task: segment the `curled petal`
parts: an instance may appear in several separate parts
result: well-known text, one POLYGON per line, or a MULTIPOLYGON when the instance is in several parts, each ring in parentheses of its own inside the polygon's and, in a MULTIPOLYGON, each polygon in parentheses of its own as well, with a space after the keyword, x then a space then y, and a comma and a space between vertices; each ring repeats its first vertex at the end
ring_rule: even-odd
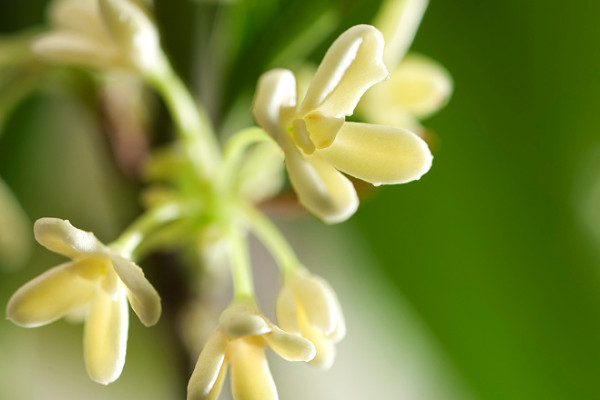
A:
POLYGON ((315 357, 316 353, 315 346, 308 340, 300 336, 285 332, 271 323, 271 332, 262 336, 269 346, 274 351, 283 358, 289 361, 310 361, 315 357))
POLYGON ((255 345, 251 340, 239 339, 230 341, 228 347, 228 354, 230 358, 231 368, 231 382, 233 398, 237 400, 274 400, 278 399, 276 388, 271 374, 268 365, 263 349, 255 345))
POLYGON ((383 84, 375 86, 365 93, 357 108, 367 121, 374 124, 384 125, 407 129, 420 135, 424 128, 415 117, 405 110, 398 106, 394 106, 389 103, 385 99, 387 91, 385 87, 388 82, 384 82, 383 84))
POLYGON ((105 247, 91 232, 87 232, 73 227, 69 221, 55 218, 39 218, 34 225, 34 231, 35 239, 45 247, 52 251, 74 259, 84 256, 103 256, 108 252, 105 247))
POLYGON ((338 133, 335 142, 329 147, 318 152, 341 171, 376 185, 404 183, 418 179, 430 169, 432 160, 432 156, 425 142, 415 134, 405 129, 359 123, 345 123, 338 133))
POLYGON ((335 346, 334 341, 329 338, 321 331, 310 324, 304 312, 300 309, 299 316, 299 322, 302 336, 309 340, 315 346, 316 352, 315 357, 308 363, 312 366, 322 369, 329 369, 333 365, 335 358, 335 346))
POLYGON ((347 30, 331 45, 319 67, 309 87, 298 113, 302 115, 314 110, 336 117, 351 115, 360 98, 367 89, 374 84, 383 80, 388 76, 388 72, 382 60, 384 42, 382 34, 373 26, 365 25, 357 25, 347 30))
POLYGON ((292 277, 291 283, 296 299, 305 315, 309 324, 327 335, 331 334, 336 329, 338 313, 335 296, 332 289, 323 279, 313 275, 308 274, 303 271, 292 277))
POLYGON ((294 147, 289 146, 285 152, 286 156, 286 165, 291 183, 295 190, 301 204, 309 211, 327 223, 334 223, 341 222, 349 218, 356 210, 358 206, 358 198, 352 183, 331 165, 317 154, 305 157, 294 147))
POLYGON ((157 322, 161 314, 161 303, 160 296, 151 284, 146 278, 141 268, 130 260, 117 256, 112 256, 111 260, 115 271, 127 289, 127 296, 132 308, 138 316, 141 322, 146 326, 152 326, 157 322))
POLYGON ((285 110, 292 110, 296 104, 296 81, 292 71, 281 69, 274 69, 263 74, 259 79, 252 108, 253 115, 258 124, 281 145, 286 139, 287 132, 281 126, 285 117, 285 110))
POLYGON ((125 360, 128 325, 128 307, 125 292, 119 292, 112 296, 102 290, 97 290, 91 304, 84 331, 84 348, 86 368, 91 379, 105 385, 115 381, 121 374, 125 360))
POLYGON ((127 56, 131 58, 135 65, 145 71, 152 71, 162 67, 162 60, 158 33, 155 26, 146 13, 132 1, 128 0, 99 0, 100 10, 102 17, 106 27, 114 41, 119 44, 127 56))
POLYGON ((292 288, 288 285, 284 285, 280 291, 276 303, 276 311, 277 321, 284 331, 292 333, 300 333, 300 329, 298 323, 298 318, 297 305, 292 288))
POLYGON ((225 321, 222 326, 224 333, 232 338, 248 336, 259 335, 270 332, 270 328, 263 318, 257 315, 248 315, 225 321))
POLYGON ((213 388, 206 400, 217 400, 221 391, 226 377, 228 366, 228 365, 224 363, 221 368, 218 375, 217 379, 214 384, 213 388))
POLYGON ((251 304, 242 301, 242 302, 233 304, 224 311, 221 315, 219 322, 223 333, 232 338, 259 335, 270 332, 271 329, 263 317, 257 314, 255 307, 251 304))
POLYGON ((94 38, 108 44, 110 43, 110 39, 100 18, 100 14, 97 1, 93 0, 58 0, 52 2, 49 9, 49 19, 56 28, 75 32, 82 34, 90 38, 94 38))
POLYGON ((380 85, 381 102, 387 102, 389 106, 405 110, 418 118, 424 118, 435 112, 447 103, 453 89, 452 79, 444 67, 432 60, 424 56, 409 54, 392 74, 390 80, 380 85))
POLYGON ((28 327, 35 327, 47 324, 60 318, 71 311, 79 308, 88 303, 93 296, 96 285, 78 273, 74 263, 70 262, 53 268, 22 286, 9 300, 6 311, 6 317, 19 326, 28 327))
POLYGON ((391 71, 395 68, 403 57, 410 46, 413 40, 428 4, 428 0, 386 0, 382 5, 378 14, 375 19, 374 24, 383 34, 386 43, 383 58, 386 65, 391 71))
POLYGON ((108 45, 95 39, 74 33, 66 32, 55 32, 46 34, 35 41, 32 47, 32 51, 42 58, 52 62, 71 64, 95 68, 105 68, 117 66, 122 62, 119 54, 114 47, 108 45))
POLYGON ((338 299, 334 294, 336 306, 336 310, 337 318, 336 316, 337 323, 335 328, 333 332, 329 335, 329 339, 331 339, 334 343, 338 343, 340 341, 345 337, 346 333, 346 328, 345 319, 342 310, 341 306, 338 299))
POLYGON ((204 347, 200 355, 188 384, 188 389, 187 400, 203 400, 216 399, 220 393, 227 368, 225 361, 225 352, 228 341, 226 336, 219 331, 215 331, 209 338, 204 347))
POLYGON ((334 141, 337 134, 344 122, 344 118, 332 117, 324 114, 319 111, 315 111, 308 114, 304 117, 305 124, 311 140, 314 144, 315 147, 319 149, 327 147, 334 141))

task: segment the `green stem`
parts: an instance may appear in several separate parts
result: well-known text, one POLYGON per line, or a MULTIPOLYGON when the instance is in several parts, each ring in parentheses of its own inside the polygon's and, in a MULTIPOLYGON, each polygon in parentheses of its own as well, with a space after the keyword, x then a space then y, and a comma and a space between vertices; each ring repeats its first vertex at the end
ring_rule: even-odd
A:
POLYGON ((235 177, 242 159, 243 154, 247 148, 254 144, 266 141, 271 139, 265 131, 257 127, 252 127, 240 131, 234 135, 227 141, 224 152, 224 164, 221 173, 220 181, 224 192, 229 193, 232 191, 235 184, 235 177))
POLYGON ((293 250, 287 241, 278 229, 267 217, 250 205, 245 204, 241 204, 240 207, 245 218, 249 224, 251 230, 261 241, 272 255, 284 274, 295 270, 301 267, 301 265, 293 250))
POLYGON ((184 84, 168 63, 165 68, 160 69, 161 73, 149 77, 149 81, 163 97, 177 127, 178 133, 190 161, 195 167, 201 178, 205 180, 210 180, 220 162, 221 151, 216 137, 213 131, 210 119, 206 111, 197 103, 184 84))
POLYGON ((230 234, 230 255, 231 267, 234 290, 234 295, 235 299, 254 299, 254 292, 253 281, 249 259, 246 237, 240 230, 234 228, 230 234))
POLYGON ((111 245, 119 249, 121 255, 134 259, 135 251, 146 237, 153 231, 165 224, 196 212, 198 208, 198 204, 194 203, 181 203, 173 202, 148 210, 132 223, 111 245))

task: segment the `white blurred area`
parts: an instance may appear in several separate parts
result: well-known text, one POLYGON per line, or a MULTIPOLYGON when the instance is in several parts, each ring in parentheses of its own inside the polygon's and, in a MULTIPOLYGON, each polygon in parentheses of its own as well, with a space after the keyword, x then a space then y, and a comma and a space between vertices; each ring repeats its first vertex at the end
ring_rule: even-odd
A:
MULTIPOLYGON (((348 334, 338 347, 338 357, 331 371, 315 370, 303 364, 285 362, 268 350, 271 368, 282 400, 327 399, 476 400, 438 346, 427 328, 375 265, 375 261, 351 223, 327 227, 312 217, 280 225, 285 235, 308 268, 327 279, 338 295, 346 317, 348 334)), ((175 400, 182 398, 186 377, 180 376, 179 361, 171 351, 172 344, 165 333, 165 317, 156 327, 144 328, 132 312, 126 365, 120 379, 106 387, 93 382, 87 376, 83 360, 82 325, 61 321, 35 329, 21 328, 4 319, 0 319, 0 400, 137 400, 175 400)), ((91 132, 93 125, 87 116, 72 118, 82 113, 71 113, 72 102, 53 100, 51 108, 41 108, 32 123, 32 130, 44 133, 34 137, 22 151, 36 161, 35 170, 22 175, 37 187, 29 202, 37 206, 33 216, 46 215, 46 210, 63 208, 67 214, 51 215, 72 219, 82 228, 100 226, 99 237, 108 239, 118 218, 114 213, 122 195, 105 159, 99 159, 94 149, 100 146, 91 132), (45 195, 40 202, 39 192, 45 195)), ((257 241, 253 241, 252 256, 261 309, 273 322, 275 302, 280 285, 278 272, 271 257, 257 241)), ((39 245, 34 244, 35 255, 28 268, 13 274, 4 274, 0 283, 0 304, 6 304, 10 295, 22 284, 61 261, 39 245)), ((231 287, 218 287, 222 303, 214 314, 215 318, 229 300, 231 287)), ((196 327, 198 337, 214 328, 214 323, 196 327)), ((219 399, 230 399, 228 383, 219 399)), ((227 282, 228 272, 222 271, 227 282)), ((398 262, 402 263, 400 250, 398 262)))

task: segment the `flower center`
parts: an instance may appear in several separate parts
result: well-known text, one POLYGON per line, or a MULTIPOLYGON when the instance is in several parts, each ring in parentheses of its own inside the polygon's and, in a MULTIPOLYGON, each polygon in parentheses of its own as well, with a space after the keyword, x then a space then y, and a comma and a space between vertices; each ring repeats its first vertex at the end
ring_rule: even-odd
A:
POLYGON ((333 142, 337 134, 344 122, 344 118, 339 118, 326 115, 318 111, 313 111, 300 118, 294 119, 288 130, 292 139, 297 146, 303 150, 305 154, 312 154, 317 149, 322 149, 330 146, 333 142))

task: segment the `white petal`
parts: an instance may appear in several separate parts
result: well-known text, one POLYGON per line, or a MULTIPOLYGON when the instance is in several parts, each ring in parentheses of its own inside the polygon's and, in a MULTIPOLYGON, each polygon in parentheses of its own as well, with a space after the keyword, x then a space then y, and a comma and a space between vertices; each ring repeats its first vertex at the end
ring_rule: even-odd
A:
POLYGON ((42 58, 52 62, 62 63, 101 69, 112 67, 117 67, 122 64, 120 55, 115 48, 93 38, 69 32, 54 32, 43 35, 33 43, 32 50, 35 54, 42 58))
POLYGON ((271 332, 263 335, 262 337, 267 343, 271 349, 283 358, 289 361, 310 361, 315 357, 316 353, 315 346, 308 340, 298 335, 296 335, 285 332, 275 325, 271 324, 271 332))
POLYGON ((432 156, 426 144, 419 136, 405 129, 377 125, 358 123, 345 123, 338 133, 335 142, 329 147, 318 152, 341 171, 376 185, 404 183, 418 179, 430 169, 432 160, 432 156))
POLYGON ((406 129, 416 133, 420 134, 424 129, 418 120, 408 112, 397 105, 390 104, 386 99, 389 93, 386 89, 387 81, 370 88, 362 98, 357 108, 360 112, 366 122, 382 125, 391 126, 406 129))
POLYGON ((121 374, 125 360, 128 326, 128 308, 126 296, 123 290, 115 296, 110 295, 102 290, 97 290, 91 304, 90 310, 84 331, 84 348, 86 368, 91 379, 105 385, 115 381, 121 374))
POLYGON ((278 399, 276 388, 267 363, 263 349, 255 345, 252 341, 244 339, 231 340, 228 346, 228 354, 230 358, 231 368, 231 377, 232 395, 235 400, 274 400, 278 399))
POLYGON ((226 336, 219 331, 215 331, 209 338, 204 347, 199 357, 189 382, 187 400, 201 400, 216 399, 220 392, 227 366, 225 362, 225 352, 228 341, 226 336))
POLYGON ((276 302, 276 311, 277 321, 283 330, 290 333, 300 333, 298 322, 297 305, 292 289, 289 284, 285 284, 281 289, 276 302))
POLYGON ((92 299, 96 284, 82 276, 75 267, 75 263, 70 262, 51 269, 22 286, 9 300, 6 311, 6 317, 19 326, 28 327, 35 327, 47 324, 88 303, 92 299))
POLYGON ((310 325, 317 329, 327 336, 331 334, 336 328, 338 314, 335 296, 332 290, 329 286, 322 278, 309 274, 304 271, 298 271, 295 275, 291 276, 290 281, 295 296, 310 325))
POLYGON ((367 25, 357 25, 344 32, 330 47, 319 67, 303 101, 299 109, 299 114, 303 115, 315 110, 336 117, 351 115, 362 94, 372 85, 383 80, 388 76, 388 72, 382 60, 384 43, 382 34, 374 27, 367 25))
POLYGON ((123 51, 133 62, 137 67, 146 72, 155 71, 163 66, 163 62, 158 33, 154 24, 146 13, 136 4, 132 1, 128 0, 99 0, 100 9, 105 25, 115 42, 119 44, 123 51))
POLYGON ((424 56, 409 54, 392 73, 389 81, 383 83, 378 87, 381 89, 379 103, 386 102, 388 106, 383 108, 392 112, 392 107, 403 110, 419 118, 425 118, 438 110, 446 104, 453 90, 452 80, 446 69, 436 62, 424 56))
POLYGON ((39 218, 34 225, 34 231, 35 239, 45 247, 52 251, 74 259, 86 256, 89 257, 103 257, 108 251, 102 243, 90 232, 83 231, 72 226, 69 221, 55 218, 39 218))
POLYGON ((263 317, 257 313, 255 305, 244 301, 240 301, 233 304, 222 313, 219 319, 220 326, 223 332, 228 336, 233 338, 238 337, 261 335, 270 331, 271 329, 263 317))
POLYGON ((303 119, 306 125, 306 128, 309 133, 310 140, 314 143, 314 146, 318 149, 324 148, 330 146, 344 122, 344 117, 333 117, 326 115, 319 111, 315 111, 307 114, 303 119))
POLYGON ((217 378, 213 386, 213 388, 206 400, 217 400, 222 389, 227 373, 228 368, 228 364, 224 363, 220 370, 217 378))
POLYGON ((100 18, 100 13, 97 0, 56 0, 51 3, 48 18, 57 30, 66 30, 81 34, 90 38, 94 38, 107 44, 111 42, 106 30, 100 18))
POLYGON ((343 339, 346 335, 346 328, 345 319, 342 310, 341 306, 337 297, 334 292, 335 301, 336 305, 337 320, 337 324, 335 330, 329 335, 329 339, 330 339, 335 343, 337 343, 343 339))
POLYGON ((285 123, 289 123, 292 121, 286 121, 286 110, 289 115, 296 104, 296 82, 294 76, 291 71, 282 69, 274 69, 265 73, 260 77, 253 102, 252 111, 256 122, 283 147, 282 141, 285 142, 287 134, 285 123))
POLYGON ((383 34, 385 40, 384 61, 387 67, 392 70, 396 67, 410 46, 413 40, 428 4, 428 0, 386 0, 382 5, 375 19, 374 24, 383 34))
POLYGON ((333 341, 327 337, 318 329, 311 325, 303 311, 299 311, 299 320, 302 336, 312 342, 316 350, 316 355, 309 363, 309 365, 322 369, 328 369, 333 365, 335 358, 335 346, 333 341))
POLYGON ((157 322, 161 314, 161 302, 160 297, 156 290, 146 278, 141 268, 130 260, 117 256, 112 256, 111 258, 115 271, 127 289, 127 296, 132 307, 142 323, 146 326, 152 326, 157 322))
POLYGON ((297 148, 289 146, 285 151, 286 157, 286 165, 291 183, 295 190, 301 204, 310 212, 327 223, 335 223, 344 221, 354 214, 358 206, 358 198, 352 183, 318 154, 307 156, 302 156, 297 148))

